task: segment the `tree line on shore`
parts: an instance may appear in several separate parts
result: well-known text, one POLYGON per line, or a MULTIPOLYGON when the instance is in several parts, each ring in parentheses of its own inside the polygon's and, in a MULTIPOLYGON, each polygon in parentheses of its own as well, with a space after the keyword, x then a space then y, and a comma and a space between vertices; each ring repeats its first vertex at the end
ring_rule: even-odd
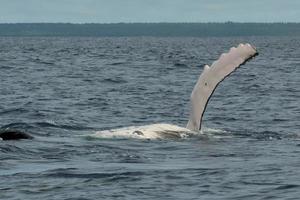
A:
POLYGON ((224 23, 117 23, 105 24, 89 23, 83 24, 61 23, 4 23, 0 24, 0 36, 84 36, 107 37, 115 36, 118 37, 144 36, 165 37, 208 37, 212 36, 216 37, 231 36, 300 36, 300 23, 241 23, 228 22, 224 23))

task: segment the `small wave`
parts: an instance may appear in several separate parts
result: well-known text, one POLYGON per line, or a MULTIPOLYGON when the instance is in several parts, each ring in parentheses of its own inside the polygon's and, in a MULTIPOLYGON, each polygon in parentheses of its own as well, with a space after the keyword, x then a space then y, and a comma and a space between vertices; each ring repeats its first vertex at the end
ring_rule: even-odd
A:
POLYGON ((177 62, 179 63, 174 63, 174 66, 177 67, 187 67, 187 65, 183 63, 181 63, 177 62))
POLYGON ((289 121, 289 119, 281 118, 275 118, 271 121, 276 122, 284 122, 289 121))
POLYGON ((227 131, 220 129, 212 128, 204 127, 201 131, 204 133, 223 133, 221 134, 225 133, 229 133, 227 131))
POLYGON ((48 65, 53 65, 54 63, 55 62, 45 61, 41 61, 38 63, 48 65))
POLYGON ((48 121, 37 122, 33 123, 38 127, 47 128, 56 128, 68 130, 88 130, 92 129, 91 127, 81 126, 83 125, 71 124, 62 124, 52 120, 46 120, 48 121))
POLYGON ((40 127, 60 127, 55 121, 51 120, 47 120, 48 121, 39 122, 37 122, 34 124, 40 127))
POLYGON ((232 131, 231 134, 236 137, 249 138, 260 140, 269 140, 278 139, 278 140, 283 138, 285 136, 280 133, 274 131, 262 130, 264 131, 247 130, 249 129, 245 130, 242 129, 238 131, 232 131))
POLYGON ((13 153, 11 152, 18 153, 22 153, 23 151, 23 149, 12 144, 8 144, 4 146, 0 146, 0 152, 5 153, 13 153))
POLYGON ((76 173, 73 168, 70 168, 66 169, 60 169, 52 170, 44 175, 50 177, 68 178, 91 179, 107 179, 107 181, 116 181, 126 179, 131 179, 139 177, 144 175, 144 173, 142 172, 136 171, 138 172, 129 172, 109 173, 76 173))
POLYGON ((30 123, 20 122, 16 122, 7 124, 2 126, 0 129, 5 130, 9 129, 18 130, 35 130, 37 128, 57 127, 61 128, 59 127, 61 126, 57 125, 54 121, 48 120, 50 121, 40 122, 30 123))
POLYGON ((17 108, 5 109, 0 112, 0 115, 9 114, 15 114, 27 112, 29 110, 25 110, 27 109, 20 107, 22 108, 17 108))
POLYGON ((115 78, 106 78, 102 81, 104 82, 111 83, 127 83, 127 81, 121 78, 117 77, 115 78))
POLYGON ((34 128, 34 126, 28 123, 20 122, 13 122, 15 123, 11 123, 1 126, 0 130, 1 129, 3 130, 10 129, 21 129, 23 130, 30 129, 34 128))
POLYGON ((15 67, 9 66, 7 66, 1 65, 1 70, 9 69, 13 69, 15 67))
POLYGON ((276 190, 283 190, 292 189, 299 188, 300 186, 300 185, 292 184, 285 184, 287 185, 282 185, 277 187, 277 188, 274 189, 276 190))
POLYGON ((109 65, 111 65, 116 66, 125 64, 125 62, 114 62, 109 65))
POLYGON ((255 138, 256 139, 267 140, 278 139, 282 139, 283 135, 277 132, 271 131, 262 131, 260 132, 256 132, 252 134, 251 133, 251 137, 255 138))

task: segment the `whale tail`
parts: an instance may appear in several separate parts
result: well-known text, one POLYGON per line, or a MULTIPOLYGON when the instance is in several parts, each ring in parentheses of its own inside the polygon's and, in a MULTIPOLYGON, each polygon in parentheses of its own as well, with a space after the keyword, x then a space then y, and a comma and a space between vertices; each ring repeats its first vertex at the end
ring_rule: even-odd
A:
POLYGON ((241 44, 236 47, 232 47, 229 52, 221 55, 219 59, 213 62, 211 66, 205 65, 204 69, 199 78, 192 92, 191 97, 191 106, 190 117, 186 128, 193 131, 199 131, 201 128, 201 124, 204 112, 205 112, 207 104, 210 98, 218 85, 222 81, 233 72, 240 66, 245 63, 250 59, 258 55, 256 48, 248 44, 241 44))

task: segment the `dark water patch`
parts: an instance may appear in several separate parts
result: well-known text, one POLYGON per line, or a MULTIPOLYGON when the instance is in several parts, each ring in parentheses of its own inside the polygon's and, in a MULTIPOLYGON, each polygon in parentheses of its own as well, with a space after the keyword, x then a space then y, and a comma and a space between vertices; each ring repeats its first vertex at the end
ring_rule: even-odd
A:
POLYGON ((102 83, 103 82, 110 83, 119 84, 128 82, 120 77, 115 77, 113 78, 107 78, 103 79, 102 83))
POLYGON ((28 112, 30 111, 24 108, 20 107, 19 108, 15 108, 5 109, 1 111, 0 110, 0 115, 15 114, 21 114, 27 112, 28 112))
POLYGON ((252 185, 265 186, 276 186, 281 185, 279 183, 267 182, 266 181, 258 182, 250 181, 252 182, 245 181, 241 181, 242 184, 248 185, 252 185))
POLYGON ((0 146, 0 151, 3 153, 9 153, 13 152, 15 153, 19 153, 23 152, 23 149, 19 147, 14 145, 15 144, 7 144, 2 146, 0 146))
POLYGON ((276 122, 285 122, 289 121, 289 119, 279 118, 274 118, 273 121, 276 122))
POLYGON ((288 135, 284 133, 273 131, 263 130, 265 131, 258 131, 246 129, 242 129, 238 131, 233 130, 225 129, 226 131, 225 133, 221 133, 221 135, 228 136, 232 135, 233 136, 237 137, 261 140, 273 140, 271 139, 279 140, 289 136, 288 135))
POLYGON ((45 176, 51 178, 63 178, 61 179, 67 178, 86 179, 106 179, 104 180, 110 182, 121 181, 134 181, 139 180, 142 176, 146 175, 142 172, 130 172, 110 173, 78 173, 70 172, 70 169, 66 170, 65 169, 61 170, 55 170, 55 172, 49 172, 44 175, 45 176))
POLYGON ((177 62, 173 64, 175 65, 173 66, 178 67, 187 67, 187 65, 183 63, 177 62))
POLYGON ((14 129, 19 130, 17 129, 24 130, 32 129, 35 127, 32 124, 23 122, 17 122, 15 123, 11 123, 1 126, 0 130, 1 129, 2 130, 10 129, 14 129))
POLYGON ((55 128, 63 130, 76 131, 80 131, 93 130, 93 128, 91 127, 85 126, 80 123, 74 124, 76 123, 65 124, 60 122, 50 121, 40 121, 42 122, 37 122, 33 123, 35 127, 44 128, 55 128))
POLYGON ((55 62, 50 61, 46 61, 40 60, 39 62, 40 64, 51 65, 52 66, 55 62))
POLYGON ((109 65, 115 66, 127 64, 124 62, 114 62, 109 65))
MULTIPOLYGON (((1 70, 9 70, 15 68, 12 66, 2 65, 0 66, 1 70)), ((1 59, 0 61, 1 63, 1 59)))
POLYGON ((292 184, 285 184, 287 185, 282 185, 277 187, 277 188, 274 189, 276 190, 283 190, 296 189, 300 187, 300 185, 292 184))
POLYGON ((281 133, 280 133, 273 131, 263 131, 261 132, 257 132, 254 134, 252 136, 257 139, 279 139, 277 140, 283 139, 281 138, 285 136, 281 133))

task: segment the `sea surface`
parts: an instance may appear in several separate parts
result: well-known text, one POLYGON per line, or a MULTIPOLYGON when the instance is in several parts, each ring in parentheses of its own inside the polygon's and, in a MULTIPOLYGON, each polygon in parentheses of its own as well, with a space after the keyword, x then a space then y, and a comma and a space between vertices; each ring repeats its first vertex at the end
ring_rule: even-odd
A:
POLYGON ((31 199, 66 199, 70 200, 121 199, 135 200, 146 199, 204 199, 300 199, 300 37, 261 37, 196 38, 114 37, 103 38, 81 37, 0 37, 0 129, 15 129, 26 132, 34 136, 34 140, 8 141, 0 141, 0 200, 31 199), (242 42, 248 42, 257 47, 259 55, 241 67, 219 85, 209 103, 203 121, 203 137, 149 140, 126 138, 94 138, 89 136, 97 131, 157 123, 169 123, 185 127, 189 114, 189 96, 205 64, 210 64, 231 47, 242 42))

